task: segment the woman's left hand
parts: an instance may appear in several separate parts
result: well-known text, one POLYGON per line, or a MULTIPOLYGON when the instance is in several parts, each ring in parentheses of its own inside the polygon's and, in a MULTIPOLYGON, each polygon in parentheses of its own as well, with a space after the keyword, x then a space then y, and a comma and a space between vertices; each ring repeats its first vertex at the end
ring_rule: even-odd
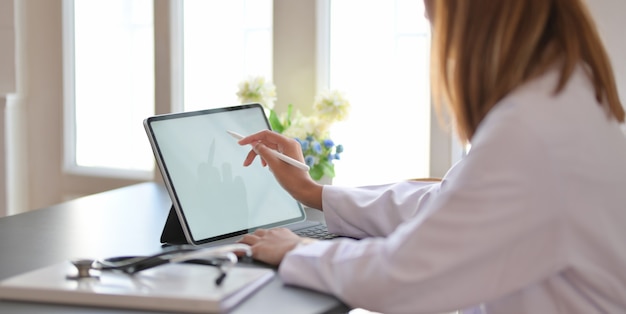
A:
POLYGON ((268 264, 278 266, 288 252, 294 249, 303 239, 287 228, 276 228, 274 229, 257 229, 254 233, 245 235, 238 242, 250 245, 252 249, 254 259, 264 262, 268 264))

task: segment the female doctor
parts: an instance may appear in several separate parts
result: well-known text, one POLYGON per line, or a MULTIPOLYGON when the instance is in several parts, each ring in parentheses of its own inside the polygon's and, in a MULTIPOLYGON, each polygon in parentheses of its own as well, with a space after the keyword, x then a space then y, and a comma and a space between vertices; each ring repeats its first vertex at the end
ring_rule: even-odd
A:
POLYGON ((333 294, 349 305, 387 313, 438 313, 461 309, 478 309, 487 313, 626 313, 626 140, 619 127, 624 118, 610 63, 588 12, 580 0, 424 0, 432 28, 431 79, 434 97, 449 107, 461 140, 472 143, 470 152, 437 183, 411 182, 356 188, 317 185, 306 172, 286 164, 267 152, 273 148, 302 161, 299 143, 267 130, 239 140, 241 145, 254 145, 243 165, 249 165, 258 155, 290 194, 305 205, 323 210, 330 231, 362 240, 343 238, 325 242, 301 238, 286 229, 259 230, 239 240, 252 246, 254 258, 278 266, 283 282, 333 294))

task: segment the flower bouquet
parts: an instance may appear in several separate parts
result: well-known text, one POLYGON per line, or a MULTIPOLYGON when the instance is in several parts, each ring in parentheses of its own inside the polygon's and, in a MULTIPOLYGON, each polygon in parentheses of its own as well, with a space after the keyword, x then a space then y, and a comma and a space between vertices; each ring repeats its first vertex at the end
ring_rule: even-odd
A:
POLYGON ((331 125, 335 122, 344 120, 349 112, 350 104, 339 91, 324 91, 317 95, 313 104, 314 113, 307 117, 299 111, 294 112, 293 105, 289 105, 287 111, 280 115, 273 110, 273 105, 276 98, 275 85, 261 77, 252 77, 240 83, 237 95, 242 103, 257 102, 264 106, 269 115, 268 119, 272 130, 297 140, 301 146, 305 163, 310 167, 309 174, 315 180, 319 180, 323 177, 333 178, 335 174, 333 161, 340 159, 340 155, 343 151, 343 145, 336 145, 330 137, 329 130, 331 125))

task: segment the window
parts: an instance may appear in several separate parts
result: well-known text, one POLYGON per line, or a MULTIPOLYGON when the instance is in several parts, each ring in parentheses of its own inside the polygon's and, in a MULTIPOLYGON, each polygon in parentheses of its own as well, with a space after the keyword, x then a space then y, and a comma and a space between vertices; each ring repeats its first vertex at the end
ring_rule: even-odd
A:
POLYGON ((183 94, 184 111, 204 109, 239 104, 236 95, 238 83, 250 76, 258 75, 272 79, 272 0, 183 0, 183 61, 184 65, 183 94))
POLYGON ((120 176, 146 176, 150 175, 153 167, 153 158, 142 128, 142 120, 154 112, 154 33, 152 0, 76 0, 65 2, 66 21, 65 66, 66 130, 66 167, 71 171, 97 173, 120 176))
MULTIPOLYGON (((319 85, 343 91, 353 105, 349 120, 335 125, 332 131, 333 140, 345 146, 345 152, 336 164, 336 184, 359 185, 428 176, 431 121, 428 79, 429 27, 423 13, 422 0, 340 0, 319 2, 327 4, 327 21, 328 36, 318 39, 328 50, 317 56, 318 60, 329 60, 321 67, 328 79, 319 85)), ((152 174, 153 157, 140 121, 154 113, 154 41, 155 34, 153 0, 65 0, 72 20, 67 30, 69 53, 66 58, 68 117, 70 127, 66 129, 68 147, 67 154, 69 168, 120 176, 125 173, 130 176, 152 174)), ((273 0, 186 0, 171 2, 171 20, 175 31, 171 38, 174 82, 171 111, 203 109, 237 104, 236 92, 239 82, 251 75, 259 75, 276 80, 273 76, 273 59, 273 44, 278 41, 289 41, 295 38, 273 38, 273 0)), ((301 40, 316 41, 315 37, 301 40)))
POLYGON ((345 152, 335 164, 336 174, 335 183, 345 185, 379 184, 429 175, 430 118, 429 61, 430 40, 428 23, 424 16, 423 2, 419 0, 342 0, 330 2, 330 45, 329 88, 343 91, 351 103, 352 107, 349 119, 336 125, 332 131, 333 139, 345 146, 345 152))
MULTIPOLYGON (((153 0, 66 0, 66 41, 66 105, 68 125, 66 129, 66 168, 72 172, 138 178, 151 176, 154 166, 152 154, 141 121, 155 112, 154 85, 155 78, 153 0)), ((174 3, 182 7, 172 19, 182 25, 182 39, 174 37, 172 43, 180 39, 181 45, 173 44, 173 49, 180 49, 179 59, 172 62, 184 65, 181 78, 182 97, 173 103, 185 105, 169 109, 173 111, 203 109, 237 104, 236 94, 238 83, 251 74, 272 78, 272 0, 187 0, 174 3)))

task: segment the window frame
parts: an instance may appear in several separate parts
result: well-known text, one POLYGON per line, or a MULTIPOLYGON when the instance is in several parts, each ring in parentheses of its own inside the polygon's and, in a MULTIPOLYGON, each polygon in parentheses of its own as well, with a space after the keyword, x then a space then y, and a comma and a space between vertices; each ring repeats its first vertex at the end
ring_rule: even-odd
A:
POLYGON ((63 60, 63 104, 63 140, 62 172, 70 175, 87 176, 136 180, 151 180, 154 176, 154 171, 123 169, 118 168, 81 166, 77 164, 76 156, 77 144, 76 124, 75 71, 75 39, 74 0, 62 0, 62 11, 63 21, 62 30, 63 38, 62 42, 63 60))
MULTIPOLYGON (((434 177, 441 178, 446 174, 450 167, 462 159, 465 154, 465 150, 456 137, 451 129, 447 130, 447 126, 442 125, 441 119, 437 115, 436 110, 430 110, 431 114, 429 156, 429 177, 434 177)), ((317 72, 317 91, 329 87, 330 63, 330 0, 316 0, 316 42, 317 72)))

